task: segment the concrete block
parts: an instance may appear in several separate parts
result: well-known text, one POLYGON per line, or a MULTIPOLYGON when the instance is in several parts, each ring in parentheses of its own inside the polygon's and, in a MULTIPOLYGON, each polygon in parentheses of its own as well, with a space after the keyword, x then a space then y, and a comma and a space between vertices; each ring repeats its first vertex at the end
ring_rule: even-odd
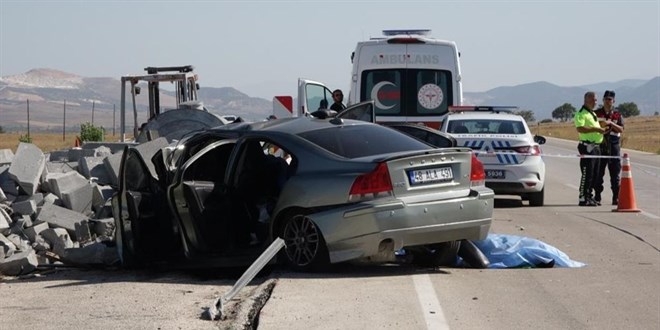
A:
POLYGON ((0 202, 6 201, 7 199, 6 194, 5 196, 4 192, 0 186, 0 202))
POLYGON ((15 213, 21 215, 31 215, 35 213, 37 209, 37 205, 35 201, 31 200, 27 199, 29 200, 20 201, 16 201, 12 203, 12 207, 15 213))
POLYGON ((51 193, 47 193, 44 197, 43 203, 39 206, 43 206, 45 204, 54 204, 60 206, 64 205, 63 204, 60 198, 55 195, 56 194, 51 193))
POLYGON ((74 211, 82 213, 87 214, 91 213, 92 197, 92 188, 91 184, 88 184, 62 193, 62 199, 64 206, 74 211))
POLYGON ((112 265, 118 263, 119 261, 118 253, 115 247, 109 247, 102 243, 93 243, 77 249, 66 249, 61 258, 65 264, 84 265, 112 265))
POLYGON ((118 178, 121 161, 122 156, 123 152, 119 152, 105 158, 103 161, 107 171, 110 177, 111 185, 118 186, 118 178))
MULTIPOLYGON (((17 196, 17 199, 13 202, 16 203, 30 200, 34 201, 37 206, 39 206, 44 203, 43 202, 43 193, 39 192, 32 195, 33 196, 21 195, 17 196)), ((13 203, 11 207, 14 207, 13 203)))
POLYGON ((112 155, 113 152, 112 151, 109 147, 105 146, 100 146, 96 148, 94 148, 94 156, 92 157, 99 157, 104 158, 110 155, 112 155))
POLYGON ((9 169, 9 175, 27 195, 33 195, 37 190, 41 175, 45 165, 45 157, 42 151, 33 144, 20 142, 12 163, 9 169))
POLYGON ((6 200, 15 200, 19 193, 18 184, 17 186, 16 182, 10 179, 11 180, 3 181, 5 182, 0 182, 0 189, 2 189, 5 196, 6 200))
POLYGON ((73 248, 74 244, 66 230, 62 228, 50 228, 41 232, 41 236, 50 244, 54 253, 60 256, 64 255, 65 249, 73 248))
POLYGON ((46 241, 41 235, 37 235, 31 246, 34 250, 39 252, 42 251, 48 251, 52 250, 52 248, 51 244, 46 241))
POLYGON ((10 257, 16 251, 16 247, 14 243, 10 241, 7 237, 2 234, 0 234, 0 254, 1 252, 4 257, 10 257))
POLYGON ((100 210, 95 211, 94 218, 95 219, 100 219, 111 218, 113 217, 113 213, 111 200, 108 200, 103 206, 100 210))
POLYGON ((139 144, 132 142, 96 142, 90 141, 92 142, 84 142, 82 146, 83 149, 97 149, 100 147, 105 147, 109 149, 113 154, 117 153, 121 153, 124 149, 125 146, 135 146, 139 144))
POLYGON ((41 223, 25 228, 24 232, 31 242, 35 242, 36 239, 38 235, 42 232, 47 229, 49 229, 49 225, 45 222, 41 222, 41 223))
POLYGON ((0 149, 0 165, 2 165, 11 164, 13 160, 14 156, 14 154, 12 150, 10 149, 0 149))
POLYGON ((0 273, 11 276, 16 276, 30 273, 35 270, 38 264, 37 257, 34 250, 30 249, 31 250, 15 253, 10 257, 0 261, 0 273))
POLYGON ((167 147, 169 144, 165 137, 160 137, 154 140, 140 144, 135 147, 139 152, 143 158, 152 176, 155 178, 157 177, 157 172, 156 174, 155 168, 151 160, 156 153, 161 149, 167 147))
POLYGON ((33 226, 33 222, 31 218, 32 217, 27 215, 23 215, 21 216, 15 217, 14 221, 15 220, 10 229, 10 234, 16 234, 21 235, 25 234, 25 228, 28 228, 33 226))
POLYGON ((36 217, 38 222, 45 222, 49 223, 50 227, 62 228, 66 229, 73 239, 77 240, 75 229, 76 224, 89 219, 89 217, 83 214, 52 204, 44 204, 36 217))
POLYGON ((95 234, 98 236, 103 236, 112 237, 114 233, 115 225, 113 218, 106 218, 102 219, 90 219, 90 226, 95 234))
POLYGON ((97 212, 105 205, 107 201, 111 199, 115 192, 115 191, 111 186, 94 184, 93 186, 92 199, 92 209, 97 212))
POLYGON ((68 149, 64 150, 51 151, 46 159, 49 161, 54 162, 67 162, 68 160, 68 149))
POLYGON ((11 234, 6 236, 8 240, 9 240, 15 245, 17 250, 21 251, 25 251, 29 249, 30 249, 30 245, 31 245, 29 241, 21 236, 22 235, 15 234, 11 234))
POLYGON ((12 223, 13 222, 11 216, 3 209, 5 208, 0 207, 0 233, 9 233, 6 231, 8 231, 12 223))
POLYGON ((79 243, 84 243, 89 242, 92 240, 90 227, 88 222, 89 221, 85 220, 79 223, 75 224, 76 238, 79 243))
POLYGON ((68 173, 58 174, 53 173, 48 175, 48 181, 51 192, 58 196, 58 197, 62 198, 62 193, 68 191, 72 190, 81 186, 88 185, 89 181, 83 176, 77 172, 66 172, 68 173))
POLYGON ((100 184, 106 185, 112 183, 111 178, 103 161, 105 157, 84 157, 79 160, 78 166, 78 170, 85 178, 90 179, 95 178, 94 181, 100 184))

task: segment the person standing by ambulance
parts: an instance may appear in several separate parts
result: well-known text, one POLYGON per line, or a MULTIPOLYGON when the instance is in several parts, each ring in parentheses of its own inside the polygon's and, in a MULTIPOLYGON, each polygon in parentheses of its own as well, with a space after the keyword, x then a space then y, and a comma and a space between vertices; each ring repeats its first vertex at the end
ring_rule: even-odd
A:
MULTIPOLYGON (((603 106, 595 111, 598 121, 607 123, 608 130, 604 135, 604 139, 600 146, 601 155, 620 157, 620 137, 624 127, 623 119, 620 112, 614 109, 615 95, 615 91, 606 90, 603 97, 603 106)), ((621 166, 621 162, 620 158, 600 158, 598 173, 594 185, 595 194, 594 198, 596 202, 601 203, 601 194, 604 190, 604 180, 605 170, 607 167, 609 171, 611 190, 612 188, 612 205, 618 205, 618 197, 621 166)))
MULTIPOLYGON (((575 113, 574 120, 574 124, 579 135, 578 151, 580 155, 587 156, 600 156, 600 145, 603 140, 603 135, 607 130, 601 127, 594 111, 597 102, 596 95, 593 91, 587 91, 584 96, 584 103, 580 110, 575 113)), ((595 157, 580 157, 580 164, 581 176, 579 190, 579 206, 595 206, 600 205, 593 199, 592 192, 599 166, 599 158, 595 157)))
POLYGON ((339 89, 335 89, 332 94, 334 101, 334 102, 330 107, 330 109, 339 112, 345 109, 346 109, 346 107, 343 103, 343 94, 341 90, 339 89))

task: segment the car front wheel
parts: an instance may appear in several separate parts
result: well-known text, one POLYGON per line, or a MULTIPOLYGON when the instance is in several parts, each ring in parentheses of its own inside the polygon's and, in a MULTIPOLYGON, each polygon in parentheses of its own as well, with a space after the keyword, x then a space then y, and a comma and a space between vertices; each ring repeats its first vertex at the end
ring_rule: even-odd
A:
POLYGON ((326 243, 317 225, 303 213, 295 212, 287 216, 282 226, 281 236, 285 243, 285 246, 283 255, 287 264, 294 269, 300 271, 309 271, 320 270, 329 264, 329 258, 326 243))

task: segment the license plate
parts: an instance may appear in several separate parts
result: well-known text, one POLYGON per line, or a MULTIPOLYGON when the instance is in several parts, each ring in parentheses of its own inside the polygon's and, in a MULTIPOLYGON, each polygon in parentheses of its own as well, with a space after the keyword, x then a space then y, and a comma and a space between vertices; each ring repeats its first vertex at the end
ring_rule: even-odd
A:
POLYGON ((453 175, 451 167, 442 167, 440 168, 433 168, 418 170, 411 171, 408 173, 409 175, 410 184, 412 185, 441 182, 449 181, 453 179, 453 175))
POLYGON ((505 177, 505 171, 501 170, 485 170, 485 172, 486 178, 491 179, 504 179, 505 177))

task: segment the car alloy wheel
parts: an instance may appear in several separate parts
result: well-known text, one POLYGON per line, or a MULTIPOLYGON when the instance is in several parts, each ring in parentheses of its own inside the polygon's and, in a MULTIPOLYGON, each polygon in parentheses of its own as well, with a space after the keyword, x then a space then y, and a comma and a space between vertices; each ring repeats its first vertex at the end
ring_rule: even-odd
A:
POLYGON ((327 258, 327 252, 323 238, 317 226, 306 216, 302 214, 295 214, 287 220, 282 231, 282 237, 285 242, 285 253, 287 261, 291 266, 300 270, 310 270, 323 263, 327 258))

